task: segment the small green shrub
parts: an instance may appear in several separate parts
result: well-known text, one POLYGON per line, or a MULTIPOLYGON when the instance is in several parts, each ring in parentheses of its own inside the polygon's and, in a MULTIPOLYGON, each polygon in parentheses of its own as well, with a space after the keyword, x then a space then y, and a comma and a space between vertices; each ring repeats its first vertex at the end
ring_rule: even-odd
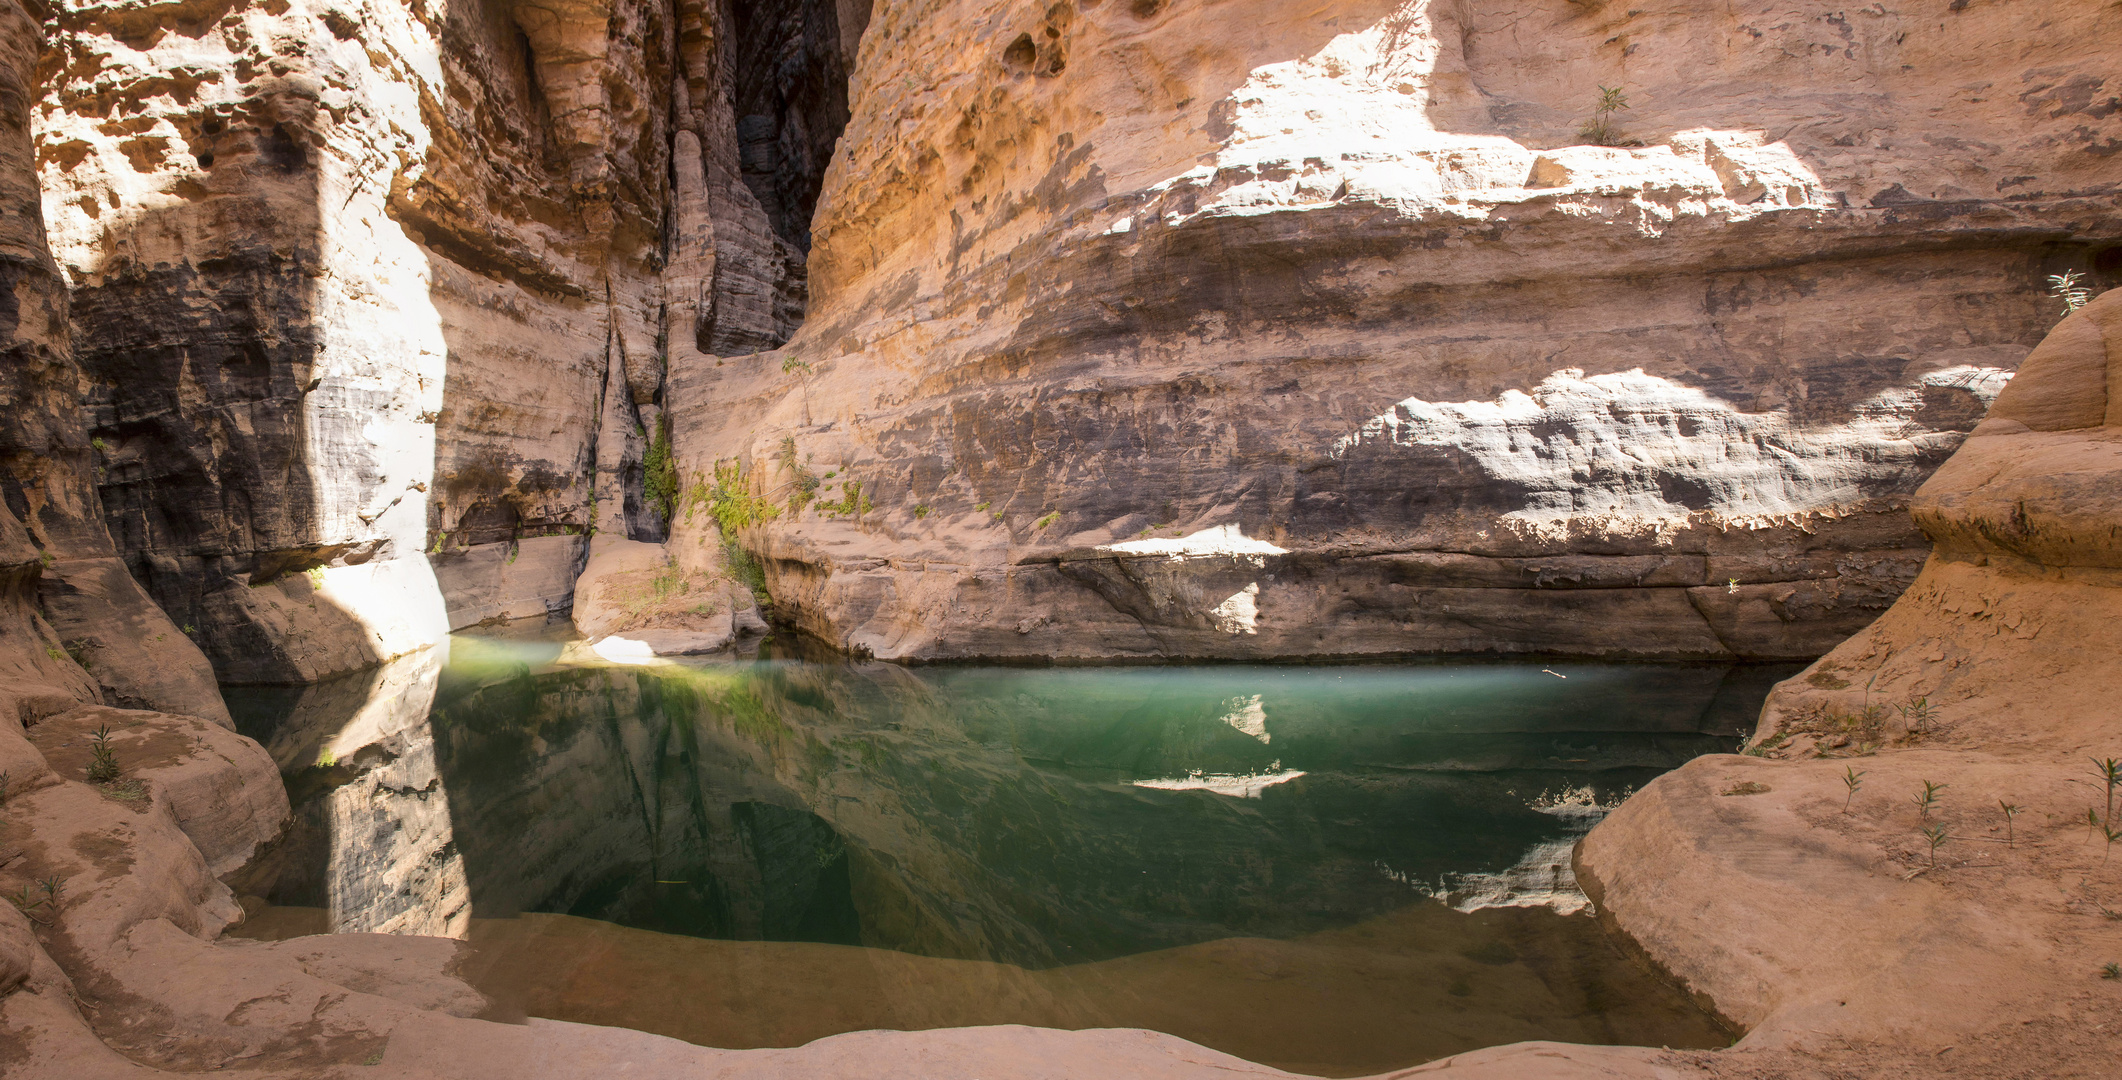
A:
POLYGON ((1928 821, 1928 815, 1936 809, 1938 801, 1937 793, 1949 786, 1924 780, 1922 790, 1910 797, 1919 812, 1919 820, 1928 821))
POLYGON ((120 778, 121 772, 115 753, 110 744, 111 732, 107 724, 100 727, 92 737, 92 757, 86 772, 88 782, 100 784, 113 783, 120 778))
POLYGON ((924 519, 931 513, 931 508, 926 505, 916 505, 913 510, 914 516, 918 519, 924 519))
POLYGON ((1608 146, 1641 145, 1632 140, 1626 140, 1614 119, 1614 113, 1631 109, 1621 88, 1601 85, 1599 89, 1599 97, 1594 107, 1593 118, 1579 129, 1579 136, 1591 145, 1608 146))
POLYGON ((1791 735, 1787 732, 1780 731, 1768 738, 1759 742, 1741 749, 1740 753, 1745 756, 1766 757, 1770 751, 1779 749, 1791 740, 1791 735))
POLYGON ((1060 511, 1051 511, 1037 520, 1034 525, 1035 530, 1044 530, 1053 524, 1060 516, 1060 511))
POLYGON ((756 492, 740 460, 717 461, 711 478, 698 473, 687 495, 689 519, 694 509, 703 509, 714 519, 725 538, 732 537, 742 528, 778 519, 781 510, 756 492))
POLYGON ((2111 980, 2122 979, 2122 963, 2108 962, 2100 969, 2100 978, 2111 980))
POLYGON ((674 518, 676 503, 681 487, 672 449, 670 420, 667 412, 659 420, 655 436, 644 456, 643 496, 667 522, 674 518))
POLYGON ((1855 770, 1853 766, 1846 766, 1845 776, 1843 780, 1847 789, 1845 801, 1844 813, 1847 813, 1854 796, 1861 787, 1862 779, 1867 773, 1863 771, 1855 770))
POLYGON ((2091 291, 2079 284, 2085 275, 2078 271, 2069 271, 2063 274, 2048 276, 2049 294, 2064 305, 2063 313, 2066 317, 2081 308, 2091 300, 2091 291))
POLYGON ((788 508, 792 517, 799 515, 813 501, 822 481, 810 472, 805 462, 799 456, 794 436, 784 436, 777 457, 783 467, 792 474, 788 497, 788 508))
POLYGON ((1928 701, 1927 696, 1919 696, 1894 708, 1907 720, 1910 733, 1915 734, 1924 734, 1935 717, 1935 710, 1928 701))
POLYGON ((749 551, 724 534, 723 546, 730 573, 733 578, 747 587, 756 602, 763 608, 771 604, 772 600, 767 588, 763 569, 749 551))
POLYGON ((1922 830, 1922 834, 1929 848, 1930 866, 1935 869, 1937 863, 1937 849, 1947 843, 1949 838, 1946 827, 1941 822, 1929 826, 1922 830))
POLYGON ((2014 818, 2022 812, 2023 808, 2015 804, 1999 799, 1999 806, 2007 825, 2007 839, 2008 847, 2015 847, 2014 818))
POLYGON ((864 495, 862 481, 848 478, 842 486, 843 496, 839 501, 819 501, 818 508, 830 517, 848 517, 859 518, 874 508, 873 503, 864 495))

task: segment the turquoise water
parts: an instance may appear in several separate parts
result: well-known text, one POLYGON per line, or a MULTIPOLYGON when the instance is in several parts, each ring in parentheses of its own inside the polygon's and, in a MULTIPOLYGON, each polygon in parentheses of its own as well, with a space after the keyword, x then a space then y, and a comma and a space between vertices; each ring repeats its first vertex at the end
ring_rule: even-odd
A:
POLYGON ((1005 1022, 1151 1026, 1292 1068, 1331 1074, 1397 1066, 1511 1037, 1720 1046, 1726 1038, 1677 994, 1629 965, 1603 936, 1568 874, 1569 845, 1629 791, 1698 754, 1732 750, 1780 669, 1571 663, 1107 668, 923 668, 777 657, 643 668, 573 663, 560 640, 457 637, 445 665, 332 693, 231 692, 241 725, 280 757, 303 823, 238 886, 280 908, 280 926, 469 934, 505 981, 555 981, 561 988, 517 1002, 529 1014, 625 1023, 720 1045, 774 1045, 855 1027, 1005 1022), (670 1003, 671 980, 727 981, 718 963, 791 994, 832 997, 780 1011, 847 1018, 800 1023, 743 1002, 688 1010, 670 1003), (1274 1039, 1244 1010, 1317 1011, 1365 1030, 1274 1039), (830 988, 893 964, 898 1013, 849 1010, 830 988), (1303 974, 1291 997, 1174 1011, 1171 995, 1213 1002, 1294 963, 1303 974), (1357 1022, 1345 998, 1361 982, 1364 997, 1434 1002, 1357 1022), (631 975, 679 953, 695 958, 648 989, 631 975), (597 1005, 567 1002, 567 981, 599 986, 597 1005), (712 942, 790 943, 766 955, 712 942), (999 977, 1015 990, 966 992, 999 977), (375 719, 383 695, 398 712, 375 719))

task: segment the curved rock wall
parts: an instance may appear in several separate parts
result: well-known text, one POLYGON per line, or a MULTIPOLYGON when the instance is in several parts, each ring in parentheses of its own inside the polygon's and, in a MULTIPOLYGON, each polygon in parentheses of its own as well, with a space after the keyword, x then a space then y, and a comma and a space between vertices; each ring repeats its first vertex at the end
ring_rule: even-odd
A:
POLYGON ((0 634, 1 698, 14 698, 17 706, 0 711, 26 719, 79 700, 170 711, 230 722, 204 656, 127 573, 108 534, 97 486, 102 477, 101 440, 91 438, 82 405, 83 377, 75 359, 68 290, 50 256, 36 181, 30 126, 39 44, 38 26, 20 4, 0 4, 0 297, 0 467, 0 609, 7 628, 0 634))
MULTIPOLYGON (((754 357, 674 356, 671 396, 684 468, 709 502, 719 461, 766 501, 735 516, 782 611, 827 640, 882 657, 1124 658, 1535 651, 1667 656, 1812 657, 1876 617, 1913 578, 1926 546, 1903 512, 1911 492, 1957 446, 2055 315, 2043 278, 2070 268, 2122 271, 2111 22, 2092 9, 1993 4, 1906 15, 1823 5, 1686 4, 1663 13, 1552 0, 1504 12, 1470 4, 1382 0, 1325 9, 1260 0, 1070 3, 1032 9, 971 1, 883 6, 862 39, 851 122, 819 203, 808 320, 786 349, 754 357), (1602 86, 1626 98, 1594 138, 1602 86)), ((679 552, 712 545, 705 514, 678 525, 679 552)))
POLYGON ((808 219, 825 161, 846 117, 845 78, 867 5, 495 0, 445 5, 220 2, 199 7, 112 0, 55 9, 36 124, 44 202, 62 272, 71 286, 103 496, 129 568, 205 646, 223 682, 310 682, 421 648, 449 627, 567 609, 592 531, 660 542, 668 506, 645 476, 659 440, 668 338, 733 352, 779 345, 803 316, 808 219))
POLYGON ((2062 321, 2027 358, 1988 416, 1914 497, 1911 514, 1936 547, 1915 582, 1881 618, 1771 693, 1750 757, 1706 756, 1656 780, 1590 833, 1576 855, 1579 874, 1612 926, 1749 1033, 1741 1050, 1866 1047, 1861 1072, 1886 1076, 1897 1059, 1934 1067, 1940 1043, 1967 1048, 1954 1066, 1969 1075, 2001 1074, 2030 1060, 2057 1074, 2104 1069, 2115 1040, 2073 1029, 2075 1011, 2106 1007, 2090 987, 2117 943, 2111 900, 2122 888, 2122 865, 2108 857, 2100 829, 2121 834, 2103 790, 2101 762, 2122 756, 2122 725, 2109 702, 2122 662, 2122 293, 2109 292, 2062 321))

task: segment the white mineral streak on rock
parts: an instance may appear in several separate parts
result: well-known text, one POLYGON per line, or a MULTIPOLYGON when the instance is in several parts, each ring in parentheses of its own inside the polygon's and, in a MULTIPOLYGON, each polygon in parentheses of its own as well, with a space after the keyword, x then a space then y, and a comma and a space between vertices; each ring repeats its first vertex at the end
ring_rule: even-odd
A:
POLYGON ((1244 588, 1226 598, 1209 611, 1219 630, 1227 634, 1257 634, 1258 610, 1256 601, 1260 591, 1257 583, 1248 583, 1244 588))
POLYGON ((1536 535, 1563 535, 1574 529, 1641 533, 1681 525, 1704 509, 1726 523, 1768 522, 1855 506, 1862 500, 1858 483, 1879 474, 1886 447, 1905 443, 1924 386, 1960 386, 1987 403, 2010 377, 2000 368, 1960 366, 1925 375, 1914 387, 1889 390, 1862 404, 1848 423, 1807 427, 1782 412, 1746 413, 1693 387, 1635 370, 1587 377, 1578 369, 1557 370, 1529 393, 1508 389, 1494 401, 1432 402, 1410 397, 1335 442, 1329 453, 1338 460, 1383 448, 1431 449, 1467 455, 1485 473, 1523 491, 1524 506, 1499 518, 1505 528, 1536 535))
POLYGON ((1644 235, 1657 236, 1678 216, 1743 220, 1771 210, 1830 205, 1832 196, 1815 172, 1786 145, 1753 130, 1693 129, 1672 134, 1668 145, 1644 147, 1571 146, 1537 151, 1503 135, 1471 134, 1491 127, 1486 117, 1468 112, 1476 95, 1454 24, 1440 34, 1430 0, 1409 0, 1373 26, 1339 35, 1310 57, 1257 67, 1231 96, 1234 129, 1211 165, 1189 170, 1150 188, 1165 193, 1188 193, 1190 204, 1161 215, 1171 225, 1202 216, 1233 216, 1329 207, 1351 199, 1387 205, 1411 216, 1486 218, 1499 207, 1543 198, 1579 212, 1625 219, 1644 235))
POLYGON ((1266 789, 1307 775, 1303 770, 1288 769, 1264 774, 1211 774, 1192 772, 1185 777, 1138 780, 1131 782, 1132 786, 1159 790, 1182 791, 1199 790, 1234 798, 1261 798, 1266 789))
POLYGON ((1248 696, 1228 699, 1223 706, 1230 711, 1220 718, 1222 722, 1265 745, 1271 743, 1271 735, 1267 730, 1262 695, 1256 694, 1248 696))
POLYGON ((1099 552, 1123 555, 1162 557, 1174 562, 1217 557, 1240 557, 1255 567, 1264 566, 1265 556, 1286 554, 1288 550, 1270 542, 1245 537, 1239 525, 1232 523, 1201 530, 1180 538, 1154 538, 1126 541, 1096 547, 1099 552))

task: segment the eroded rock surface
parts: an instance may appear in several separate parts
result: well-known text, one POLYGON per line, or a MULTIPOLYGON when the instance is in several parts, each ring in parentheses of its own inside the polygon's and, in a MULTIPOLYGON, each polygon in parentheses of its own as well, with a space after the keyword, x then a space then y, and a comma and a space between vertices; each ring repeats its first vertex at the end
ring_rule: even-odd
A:
POLYGON ((808 321, 784 350, 750 359, 675 355, 671 402, 687 477, 736 461, 765 500, 742 535, 764 557, 776 601, 806 629, 845 647, 894 658, 1264 656, 1525 650, 1669 656, 1812 657, 1877 616, 1915 575, 1926 545, 1903 513, 1910 493, 1958 444, 2055 316, 2042 275, 2122 260, 2110 78, 2113 26, 2090 10, 1963 6, 1941 14, 1694 3, 1663 13, 1554 0, 1510 9, 1386 0, 1327 8, 1236 0, 1226 3, 885 6, 869 24, 855 78, 853 117, 819 205, 808 321), (1241 563, 1203 545, 1179 559, 1126 546, 1232 531, 1253 546, 1241 563), (1602 84, 1626 95, 1604 145, 1584 145, 1602 84))
POLYGON ((1911 514, 1937 547, 1915 582, 1884 616, 1771 694, 1754 747, 1769 760, 1710 756, 1658 779, 1594 830, 1579 849, 1578 870, 1606 916, 1660 964, 1750 1032, 1741 1049, 1832 1052, 1880 1069, 1956 1046, 1954 1068, 2001 1076, 2032 1060, 2054 1075, 2097 1075, 2122 1044, 2114 1032, 2078 1019, 2112 1012, 2117 993, 2100 972, 2122 949, 2113 912, 2122 896, 2122 865, 2107 858, 2103 829, 2114 825, 2098 760, 2122 757, 2122 723, 2107 699, 2122 667, 2122 419, 2113 389, 2122 385, 2122 293, 2109 293, 2063 321, 2035 350, 1980 427, 1916 495, 1911 514))

